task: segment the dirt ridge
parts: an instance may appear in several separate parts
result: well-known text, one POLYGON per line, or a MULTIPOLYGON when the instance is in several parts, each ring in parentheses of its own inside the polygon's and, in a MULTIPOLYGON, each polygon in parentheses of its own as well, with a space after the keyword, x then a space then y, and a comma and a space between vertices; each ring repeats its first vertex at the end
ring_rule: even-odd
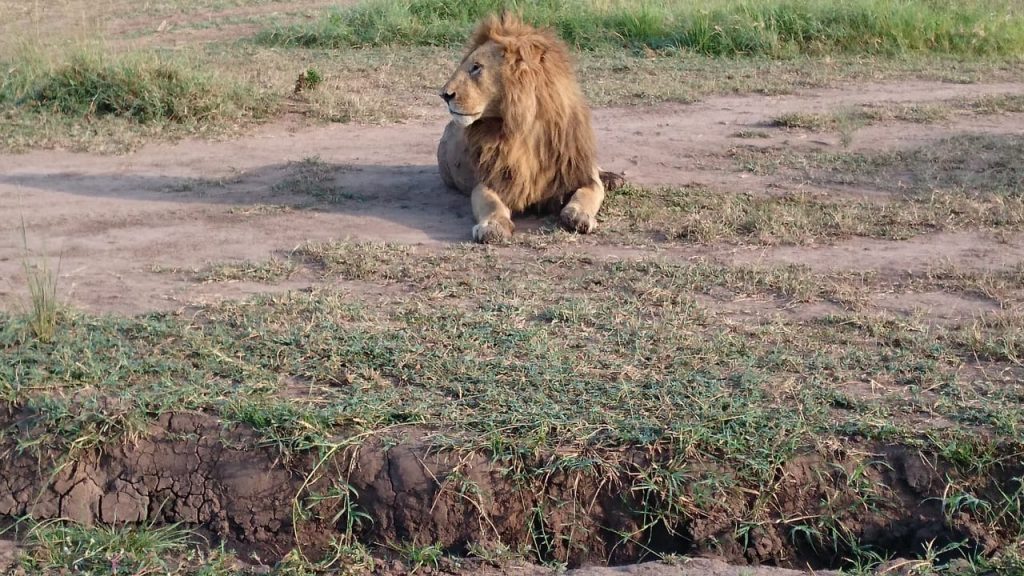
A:
MULTIPOLYGON (((715 501, 683 508, 678 516, 654 522, 642 512, 644 495, 627 472, 648 470, 666 460, 664 452, 633 450, 618 454, 621 474, 595 474, 541 466, 543 462, 522 462, 517 469, 484 456, 440 450, 427 430, 412 428, 328 452, 322 461, 311 453, 297 453, 285 459, 277 448, 259 444, 254 430, 242 425, 226 425, 202 413, 172 413, 161 415, 146 434, 132 442, 84 451, 69 461, 53 447, 37 454, 16 450, 16 442, 31 437, 33 415, 23 410, 9 410, 0 423, 9 433, 0 454, 0 465, 7 472, 0 481, 0 517, 65 518, 88 525, 148 522, 180 522, 240 550, 257 551, 262 559, 280 557, 297 545, 314 558, 332 537, 353 536, 370 545, 403 542, 440 544, 450 554, 465 554, 470 544, 533 550, 539 560, 564 560, 569 566, 626 564, 649 558, 647 553, 713 554, 732 562, 820 569, 837 566, 845 551, 794 537, 792 518, 820 516, 822 501, 851 504, 857 501, 850 488, 853 469, 860 469, 864 479, 886 489, 875 510, 853 509, 840 518, 862 544, 901 554, 914 553, 930 541, 944 543, 967 540, 976 551, 992 551, 1002 542, 967 514, 946 519, 941 502, 947 479, 963 475, 941 459, 901 446, 856 445, 827 456, 812 451, 779 467, 772 500, 775 505, 764 510, 763 520, 738 535, 734 518, 748 518, 762 500, 740 484, 718 495, 715 501), (314 496, 347 486, 355 496, 355 508, 336 500, 308 509, 309 514, 296 522, 293 505, 308 506, 314 496)), ((687 490, 698 490, 702 473, 725 477, 735 472, 694 462, 687 490)), ((1024 471, 1019 464, 988 479, 982 490, 993 492, 1024 471)))

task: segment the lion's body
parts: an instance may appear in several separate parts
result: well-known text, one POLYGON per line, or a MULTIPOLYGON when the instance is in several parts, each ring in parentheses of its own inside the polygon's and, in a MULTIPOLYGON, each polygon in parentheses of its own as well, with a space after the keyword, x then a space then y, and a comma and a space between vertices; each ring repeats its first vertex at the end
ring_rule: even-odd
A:
POLYGON ((562 220, 569 228, 584 232, 592 230, 604 193, 596 161, 596 148, 589 110, 573 74, 568 49, 552 32, 537 30, 508 15, 483 21, 473 35, 467 55, 442 92, 453 116, 440 141, 437 154, 441 176, 448 185, 474 197, 474 211, 481 226, 498 221, 511 234, 510 213, 536 207, 563 207, 562 220))
POLYGON ((464 128, 453 122, 449 122, 446 126, 437 150, 437 156, 439 168, 442 178, 446 185, 469 195, 480 180, 477 175, 476 163, 472 160, 464 128))

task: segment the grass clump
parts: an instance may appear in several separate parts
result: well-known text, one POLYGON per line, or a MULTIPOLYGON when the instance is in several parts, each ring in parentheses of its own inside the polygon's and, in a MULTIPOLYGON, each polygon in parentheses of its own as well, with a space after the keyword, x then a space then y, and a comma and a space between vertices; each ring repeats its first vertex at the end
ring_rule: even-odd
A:
POLYGON ((132 149, 146 136, 230 132, 245 122, 267 118, 276 110, 275 98, 252 85, 203 71, 183 60, 152 54, 105 55, 90 49, 79 49, 53 61, 30 53, 0 63, 8 73, 0 82, 0 145, 15 151, 35 147, 64 147, 82 150, 120 152, 132 149))
POLYGON ((66 63, 46 68, 23 66, 14 68, 15 79, 5 83, 0 95, 0 103, 30 108, 77 118, 111 116, 126 118, 141 124, 160 122, 183 124, 201 123, 231 117, 261 115, 268 112, 267 106, 255 92, 238 85, 232 85, 173 61, 155 57, 138 56, 115 58, 100 57, 82 52, 72 56, 66 63))
POLYGON ((87 575, 160 573, 167 574, 183 574, 171 558, 188 553, 190 546, 190 534, 176 525, 157 527, 89 527, 61 521, 52 521, 32 525, 27 532, 28 551, 20 560, 21 567, 32 573, 62 573, 66 571, 87 575))
POLYGON ((406 562, 410 567, 410 574, 414 574, 419 570, 425 568, 437 570, 439 566, 440 561, 444 554, 442 547, 436 544, 424 546, 419 546, 410 542, 404 543, 391 546, 406 562))
POLYGON ((32 334, 43 343, 52 340, 57 329, 61 307, 58 297, 59 261, 57 270, 51 268, 48 258, 40 258, 37 263, 32 263, 28 244, 27 229, 23 218, 21 226, 22 238, 24 253, 22 259, 22 267, 26 279, 29 296, 29 308, 25 315, 25 321, 32 334))
POLYGON ((31 331, 40 341, 47 342, 52 339, 58 323, 60 308, 60 304, 57 298, 57 285, 59 274, 59 269, 55 271, 45 263, 41 265, 33 265, 24 259, 23 267, 27 280, 30 299, 30 307, 25 319, 31 331))
POLYGON ((333 9, 314 23, 272 27, 257 35, 263 44, 324 48, 398 44, 443 45, 461 44, 475 20, 506 7, 520 12, 527 21, 556 28, 565 39, 580 48, 592 49, 604 46, 644 46, 655 49, 676 48, 711 55, 749 55, 779 57, 810 53, 852 53, 897 54, 916 52, 1013 55, 1024 50, 1024 17, 1008 2, 996 0, 967 4, 948 1, 905 0, 897 3, 880 0, 856 0, 840 3, 817 0, 720 0, 698 4, 662 0, 593 2, 584 0, 519 2, 500 0, 368 0, 351 7, 333 9))
POLYGON ((810 113, 798 112, 792 112, 783 114, 773 119, 769 122, 769 126, 794 129, 814 130, 818 131, 828 127, 830 119, 823 115, 810 113))

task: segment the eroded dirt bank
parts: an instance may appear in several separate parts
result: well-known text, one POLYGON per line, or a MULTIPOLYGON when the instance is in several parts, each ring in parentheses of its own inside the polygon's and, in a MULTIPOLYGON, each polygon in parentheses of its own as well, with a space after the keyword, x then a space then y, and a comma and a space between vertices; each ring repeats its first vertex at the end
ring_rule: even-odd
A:
POLYGON ((712 554, 733 563, 761 563, 792 567, 830 568, 841 564, 846 545, 808 529, 826 514, 863 545, 900 555, 919 553, 925 545, 965 541, 974 549, 988 552, 1003 544, 1000 535, 963 510, 951 515, 943 506, 950 483, 971 487, 979 494, 1007 493, 1023 471, 1018 463, 986 475, 967 475, 938 458, 899 446, 856 444, 826 454, 810 452, 777 468, 771 494, 750 490, 734 471, 695 462, 673 471, 686 477, 672 504, 648 487, 651 479, 643 473, 665 465, 670 453, 632 451, 592 455, 615 465, 599 470, 550 466, 552 456, 495 462, 482 454, 460 454, 436 449, 428 432, 410 427, 340 449, 285 458, 276 447, 260 446, 253 431, 243 426, 227 426, 201 413, 164 414, 137 440, 102 449, 85 449, 72 461, 56 451, 16 450, 17 442, 31 437, 34 415, 21 411, 0 415, 0 425, 8 431, 0 460, 0 515, 12 518, 31 514, 38 520, 62 517, 87 524, 134 522, 182 522, 242 551, 256 552, 262 560, 280 557, 297 544, 314 557, 332 537, 351 535, 368 544, 399 542, 435 543, 454 554, 464 554, 470 545, 504 545, 533 552, 539 560, 564 560, 571 566, 628 563, 651 557, 651 553, 712 554), (318 498, 327 494, 352 494, 351 506, 344 497, 318 498), (760 518, 758 522, 737 524, 739 518, 760 518))

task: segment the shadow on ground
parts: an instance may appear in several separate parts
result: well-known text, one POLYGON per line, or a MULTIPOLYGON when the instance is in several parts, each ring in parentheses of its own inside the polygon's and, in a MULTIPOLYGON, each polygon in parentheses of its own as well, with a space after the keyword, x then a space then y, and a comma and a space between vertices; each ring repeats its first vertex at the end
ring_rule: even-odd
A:
MULTIPOLYGON (((0 186, 17 188, 29 194, 34 190, 39 190, 134 202, 162 202, 186 204, 223 204, 235 206, 239 212, 273 212, 286 209, 294 209, 347 214, 358 217, 391 222, 401 227, 419 230, 432 240, 442 242, 468 241, 473 221, 468 197, 443 185, 435 165, 415 165, 397 166, 338 164, 307 160, 265 166, 235 172, 227 176, 196 178, 155 174, 82 173, 69 171, 49 173, 24 173, 0 176, 0 186)), ((529 212, 516 218, 518 230, 535 230, 554 223, 554 218, 529 212)))

